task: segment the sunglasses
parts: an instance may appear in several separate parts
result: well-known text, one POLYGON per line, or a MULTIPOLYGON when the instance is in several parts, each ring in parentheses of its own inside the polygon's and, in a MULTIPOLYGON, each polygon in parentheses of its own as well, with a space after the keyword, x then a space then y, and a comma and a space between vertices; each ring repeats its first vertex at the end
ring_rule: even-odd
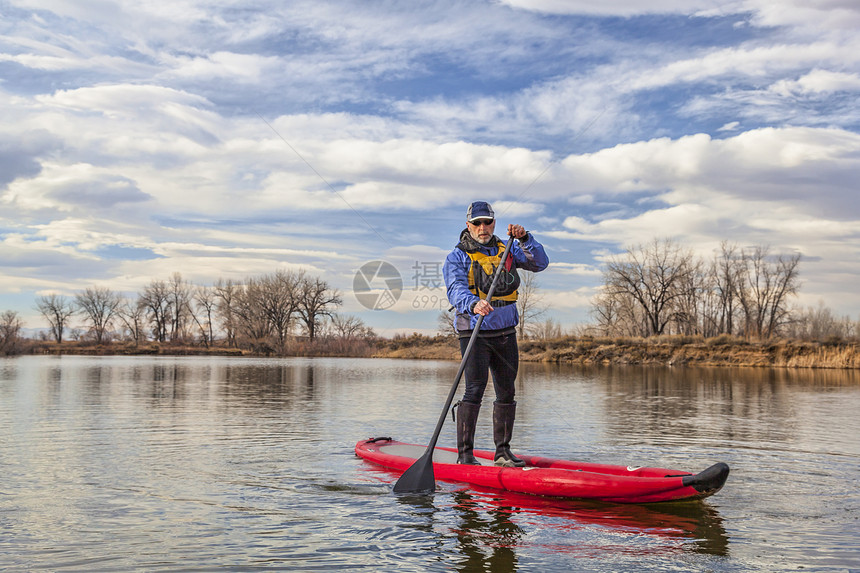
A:
POLYGON ((477 219, 473 221, 470 221, 471 224, 475 226, 482 226, 480 225, 488 226, 492 225, 494 223, 494 219, 477 219))

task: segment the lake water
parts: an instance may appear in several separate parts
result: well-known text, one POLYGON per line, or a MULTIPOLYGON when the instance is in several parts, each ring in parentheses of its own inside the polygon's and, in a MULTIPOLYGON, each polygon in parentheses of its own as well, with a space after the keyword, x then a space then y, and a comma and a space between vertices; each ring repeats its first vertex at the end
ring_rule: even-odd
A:
MULTIPOLYGON (((20 357, 0 360, 0 571, 244 571, 259 570, 320 571, 860 571, 860 377, 857 372, 564 366, 523 363, 518 384, 519 412, 513 450, 606 463, 673 467, 697 472, 719 460, 733 468, 725 489, 705 501, 637 506, 554 500, 470 489, 443 482, 434 497, 395 496, 390 490, 397 476, 356 458, 352 450, 359 439, 387 435, 406 442, 428 441, 459 365, 448 362, 363 359, 267 359, 140 357, 20 357)), ((479 420, 477 447, 491 448, 491 407, 485 407, 479 420)), ((454 429, 449 418, 438 444, 454 445, 454 429)))

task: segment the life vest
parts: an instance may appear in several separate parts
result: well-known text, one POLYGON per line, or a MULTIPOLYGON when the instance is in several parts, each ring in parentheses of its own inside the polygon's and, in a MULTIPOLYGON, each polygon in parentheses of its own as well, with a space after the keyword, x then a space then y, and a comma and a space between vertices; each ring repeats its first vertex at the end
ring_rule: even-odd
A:
MULTIPOLYGON (((500 263, 505 244, 497 239, 497 250, 495 255, 488 255, 480 250, 467 249, 462 242, 457 246, 472 260, 467 274, 469 291, 483 299, 491 286, 494 274, 500 263)), ((513 258, 509 255, 501 272, 491 302, 498 301, 503 301, 507 304, 517 301, 517 290, 520 284, 520 278, 513 264, 513 258)))

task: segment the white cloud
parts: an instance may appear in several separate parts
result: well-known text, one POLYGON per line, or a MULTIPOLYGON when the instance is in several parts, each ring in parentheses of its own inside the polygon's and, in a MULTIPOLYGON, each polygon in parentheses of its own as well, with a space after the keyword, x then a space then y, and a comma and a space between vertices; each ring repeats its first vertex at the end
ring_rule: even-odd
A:
POLYGON ((713 10, 725 5, 726 1, 716 0, 655 0, 647 2, 642 2, 635 0, 607 0, 600 2, 595 2, 587 0, 500 0, 501 3, 520 9, 559 14, 573 14, 631 16, 646 14, 675 13, 682 14, 694 14, 703 10, 713 10))
POLYGON ((585 277, 600 277, 602 274, 602 270, 596 266, 587 264, 577 263, 553 262, 552 265, 552 271, 555 273, 560 273, 566 275, 585 277))
POLYGON ((754 80, 816 65, 823 61, 858 63, 860 55, 851 51, 860 44, 854 40, 846 45, 827 41, 810 43, 802 42, 790 44, 725 48, 706 52, 696 57, 671 61, 657 67, 640 71, 618 84, 631 91, 653 89, 674 84, 716 80, 727 77, 741 77, 754 80))
POLYGON ((611 0, 600 2, 585 0, 498 0, 503 4, 517 9, 556 14, 632 17, 651 14, 673 14, 705 17, 752 14, 752 24, 764 27, 778 26, 815 27, 823 29, 856 29, 860 19, 860 8, 854 0, 781 0, 777 3, 770 0, 658 0, 647 2, 635 0, 611 0))
POLYGON ((592 287, 582 287, 574 290, 561 290, 549 289, 541 290, 542 302, 549 308, 554 310, 554 314, 565 310, 576 309, 582 311, 586 311, 591 308, 591 301, 596 293, 596 288, 592 287))
POLYGON ((192 110, 198 121, 203 122, 205 113, 201 108, 210 106, 206 98, 171 88, 153 85, 116 84, 57 91, 50 95, 36 96, 35 100, 50 108, 65 108, 72 111, 103 115, 112 118, 141 118, 150 112, 157 112, 169 114, 180 108, 186 111, 185 117, 191 116, 187 112, 192 110))
POLYGON ((6 192, 0 196, 0 203, 6 204, 8 208, 16 208, 25 211, 33 211, 52 209, 62 212, 74 211, 92 213, 148 201, 151 197, 141 191, 134 182, 123 176, 114 174, 109 170, 86 164, 76 164, 65 166, 53 164, 44 164, 42 173, 37 178, 26 180, 19 180, 11 184, 6 192))
MULTIPOLYGON (((771 245, 776 252, 801 252, 805 293, 832 293, 828 300, 842 310, 856 307, 856 294, 853 302, 844 278, 860 272, 860 261, 855 254, 860 235, 860 207, 853 199, 857 156, 860 151, 860 138, 855 133, 830 129, 788 128, 755 130, 722 140, 694 137, 671 140, 662 139, 615 147, 601 152, 568 158, 564 164, 574 178, 591 180, 596 195, 629 193, 631 189, 654 189, 665 205, 622 216, 567 216, 561 226, 542 231, 542 235, 562 244, 606 244, 610 249, 594 253, 594 268, 612 251, 645 243, 656 237, 670 237, 687 246, 704 259, 709 259, 722 240, 745 245, 771 245)), ((569 271, 564 266, 554 265, 559 273, 569 271)))
POLYGON ((544 211, 544 206, 535 202, 513 201, 499 200, 491 203, 497 218, 506 220, 521 217, 525 217, 534 218, 544 211))
POLYGON ((843 199, 852 184, 856 155, 860 150, 860 136, 851 132, 835 129, 795 128, 768 129, 748 131, 727 139, 715 140, 704 134, 691 135, 674 140, 666 138, 617 146, 594 153, 567 157, 562 163, 563 172, 554 173, 554 177, 569 177, 577 181, 580 189, 590 192, 628 193, 634 191, 652 191, 669 200, 695 196, 705 189, 752 199, 789 199, 802 202, 817 211, 826 209, 850 216, 859 210, 845 205, 843 199))
POLYGON ((553 272, 544 274, 560 308, 584 308, 589 293, 569 287, 598 279, 601 245, 610 251, 660 235, 675 235, 704 254, 722 239, 771 244, 809 256, 811 293, 828 291, 824 279, 854 284, 857 239, 856 162, 860 147, 855 96, 860 86, 857 4, 849 0, 625 1, 594 2, 547 0, 396 6, 341 2, 246 3, 181 0, 169 3, 13 0, 11 18, 0 24, 0 249, 2 292, 21 287, 45 289, 102 280, 130 288, 179 270, 198 281, 266 272, 281 264, 318 270, 345 287, 359 262, 387 256, 407 266, 412 256, 443 258, 460 227, 466 203, 480 197, 552 243, 553 272), (654 33, 653 23, 671 21, 679 34, 654 33), (833 270, 842 265, 850 279, 833 270))
POLYGON ((181 78, 184 82, 205 81, 227 79, 234 82, 257 83, 268 74, 281 73, 280 66, 280 58, 272 56, 261 56, 253 54, 241 54, 221 51, 204 56, 191 57, 187 56, 178 56, 170 60, 170 70, 162 75, 166 78, 181 78))
POLYGON ((808 28, 819 31, 830 30, 843 30, 853 35, 860 23, 860 6, 852 0, 782 0, 778 3, 767 0, 745 0, 742 7, 754 11, 754 23, 761 26, 792 26, 803 29, 808 28))
POLYGON ((815 69, 796 80, 780 80, 771 85, 769 89, 779 95, 788 97, 796 95, 817 94, 845 91, 853 92, 860 91, 860 74, 854 73, 845 73, 819 69, 815 69))

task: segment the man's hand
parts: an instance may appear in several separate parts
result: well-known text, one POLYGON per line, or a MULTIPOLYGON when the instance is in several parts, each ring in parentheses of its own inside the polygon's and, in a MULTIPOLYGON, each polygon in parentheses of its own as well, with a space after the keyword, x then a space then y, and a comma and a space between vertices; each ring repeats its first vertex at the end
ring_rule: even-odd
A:
POLYGON ((474 313, 479 314, 483 316, 486 316, 495 309, 485 300, 481 299, 475 304, 474 309, 474 313))
POLYGON ((508 224, 508 235, 510 235, 517 239, 522 239, 527 236, 527 232, 522 225, 508 224))

